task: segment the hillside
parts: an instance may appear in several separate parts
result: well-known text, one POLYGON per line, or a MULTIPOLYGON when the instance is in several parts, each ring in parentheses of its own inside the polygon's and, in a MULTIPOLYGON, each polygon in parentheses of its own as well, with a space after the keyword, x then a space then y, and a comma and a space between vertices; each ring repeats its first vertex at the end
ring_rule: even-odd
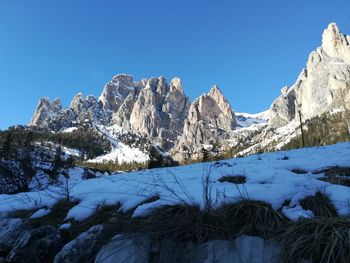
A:
MULTIPOLYGON (((169 168, 161 168, 121 174, 91 173, 80 167, 68 168, 69 177, 60 175, 57 182, 26 192, 10 195, 0 195, 0 226, 0 240, 10 246, 8 257, 10 263, 20 259, 27 248, 45 238, 51 240, 52 236, 31 237, 32 244, 13 245, 20 242, 8 243, 10 237, 23 239, 16 230, 21 225, 21 232, 31 233, 50 226, 50 233, 60 240, 57 245, 46 257, 53 257, 57 254, 55 261, 76 253, 74 257, 85 256, 85 251, 68 251, 66 247, 59 253, 63 245, 73 239, 70 244, 80 250, 78 239, 85 238, 90 241, 89 236, 104 243, 108 243, 109 238, 118 234, 128 235, 130 232, 162 238, 155 233, 148 233, 148 224, 155 220, 161 225, 166 218, 161 219, 161 209, 168 207, 193 207, 210 215, 222 207, 233 206, 251 207, 254 212, 260 205, 273 214, 277 212, 282 221, 278 225, 290 222, 298 223, 305 218, 310 219, 321 216, 349 216, 350 182, 349 164, 350 143, 341 143, 336 145, 253 155, 241 158, 169 168), (88 235, 76 237, 89 229, 88 235)), ((257 235, 265 239, 275 235, 274 229, 251 231, 244 228, 248 221, 240 222, 243 233, 257 235)), ((211 232, 206 229, 204 238, 195 242, 201 242, 227 235, 219 231, 211 232)), ((256 221, 248 223, 259 229, 264 220, 269 220, 266 213, 261 222, 256 221)), ((95 255, 102 245, 93 243, 90 257, 95 255)), ((180 242, 189 242, 183 235, 180 242)), ((117 255, 122 256, 124 252, 122 248, 117 255)), ((182 230, 179 224, 177 232, 182 230)), ((100 259, 95 262, 107 262, 100 259)), ((174 234, 171 229, 166 230, 174 234)), ((311 255, 303 255, 307 258, 311 255)))

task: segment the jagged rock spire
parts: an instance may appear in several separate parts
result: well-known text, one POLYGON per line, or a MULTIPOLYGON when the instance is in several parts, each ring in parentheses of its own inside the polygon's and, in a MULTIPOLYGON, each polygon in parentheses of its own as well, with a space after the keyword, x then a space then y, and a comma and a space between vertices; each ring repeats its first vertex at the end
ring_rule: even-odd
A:
POLYGON ((235 115, 230 105, 217 86, 215 84, 207 94, 203 94, 192 103, 190 107, 188 116, 185 121, 183 132, 177 143, 176 147, 173 151, 174 158, 180 161, 187 158, 191 158, 194 159, 200 156, 201 152, 197 152, 209 145, 219 144, 226 140, 230 139, 233 130, 236 125, 235 115))

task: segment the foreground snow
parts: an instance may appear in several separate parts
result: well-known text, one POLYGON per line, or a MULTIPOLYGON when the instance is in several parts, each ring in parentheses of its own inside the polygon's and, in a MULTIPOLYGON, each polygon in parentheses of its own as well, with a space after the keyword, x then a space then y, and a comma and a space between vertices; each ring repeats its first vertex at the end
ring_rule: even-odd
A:
MULTIPOLYGON (((110 175, 112 176, 103 175, 95 179, 81 180, 83 169, 75 168, 70 171, 70 178, 69 182, 70 196, 80 202, 68 212, 67 219, 84 220, 95 212, 97 207, 102 204, 113 204, 120 202, 122 211, 137 207, 133 216, 145 216, 154 208, 162 205, 182 203, 197 203, 203 207, 203 176, 209 175, 212 188, 211 193, 214 200, 218 200, 217 205, 223 202, 237 202, 243 198, 268 202, 276 209, 282 208, 283 213, 291 219, 313 216, 311 211, 304 211, 298 202, 306 196, 314 195, 318 190, 328 195, 341 215, 349 215, 350 191, 349 187, 335 185, 316 179, 323 174, 315 175, 310 172, 331 166, 350 166, 350 143, 341 143, 332 146, 307 148, 282 152, 269 153, 222 161, 216 164, 210 163, 196 164, 178 167, 147 170, 135 172, 110 175), (224 175, 245 175, 247 180, 245 184, 220 183, 218 179, 224 175), (294 169, 299 169, 311 171, 307 174, 296 174, 290 171, 294 169), (146 200, 157 195, 161 198, 156 201, 139 205, 146 200), (281 207, 285 200, 291 200, 289 206, 281 207)), ((0 213, 13 211, 17 209, 26 209, 52 207, 58 199, 64 197, 64 188, 56 185, 42 191, 23 193, 12 195, 0 195, 0 213)))

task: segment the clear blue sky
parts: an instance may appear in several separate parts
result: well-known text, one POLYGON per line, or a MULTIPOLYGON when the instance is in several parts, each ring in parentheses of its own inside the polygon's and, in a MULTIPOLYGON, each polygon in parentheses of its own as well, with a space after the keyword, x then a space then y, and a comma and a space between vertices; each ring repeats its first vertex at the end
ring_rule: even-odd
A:
POLYGON ((128 0, 124 1, 98 0, 29 0, 0 0, 0 128, 4 129, 10 125, 28 123, 41 96, 60 97, 66 107, 74 95, 80 91, 85 95, 99 95, 105 83, 118 73, 130 73, 137 79, 162 75, 169 80, 175 76, 181 77, 187 95, 192 99, 207 91, 214 84, 218 84, 236 111, 257 112, 267 109, 275 97, 279 95, 281 86, 293 84, 306 62, 309 53, 321 44, 321 33, 330 22, 336 21, 342 32, 350 33, 350 0, 325 1, 321 0, 217 0, 179 0, 175 1, 155 0, 128 0))

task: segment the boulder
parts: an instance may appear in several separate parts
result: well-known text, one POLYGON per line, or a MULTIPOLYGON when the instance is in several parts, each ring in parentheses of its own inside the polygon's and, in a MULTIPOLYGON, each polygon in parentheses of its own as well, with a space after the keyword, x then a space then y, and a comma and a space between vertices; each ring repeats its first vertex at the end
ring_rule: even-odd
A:
POLYGON ((65 245, 60 252, 56 255, 54 259, 54 263, 62 263, 67 262, 72 263, 87 262, 95 256, 101 245, 98 241, 99 236, 103 229, 103 225, 97 225, 92 227, 88 230, 86 232, 82 233, 76 238, 70 242, 65 245))
POLYGON ((252 263, 276 263, 280 262, 279 259, 280 247, 273 242, 265 240, 259 237, 243 235, 232 241, 226 240, 212 240, 200 245, 198 245, 187 250, 181 262, 188 262, 199 263, 208 262, 225 263, 233 262, 252 263))
POLYGON ((23 220, 18 218, 8 218, 4 219, 0 219, 0 256, 6 256, 10 251, 14 245, 15 241, 22 235, 25 230, 25 228, 23 225, 23 220))
POLYGON ((94 263, 113 263, 117 262, 140 263, 149 263, 149 258, 151 246, 151 239, 146 236, 138 234, 122 234, 114 237, 109 243, 105 245, 97 255, 94 263))
POLYGON ((51 226, 41 226, 40 228, 25 231, 16 241, 13 248, 7 257, 7 261, 16 263, 27 262, 35 263, 52 262, 55 256, 64 244, 62 236, 58 230, 51 226))

